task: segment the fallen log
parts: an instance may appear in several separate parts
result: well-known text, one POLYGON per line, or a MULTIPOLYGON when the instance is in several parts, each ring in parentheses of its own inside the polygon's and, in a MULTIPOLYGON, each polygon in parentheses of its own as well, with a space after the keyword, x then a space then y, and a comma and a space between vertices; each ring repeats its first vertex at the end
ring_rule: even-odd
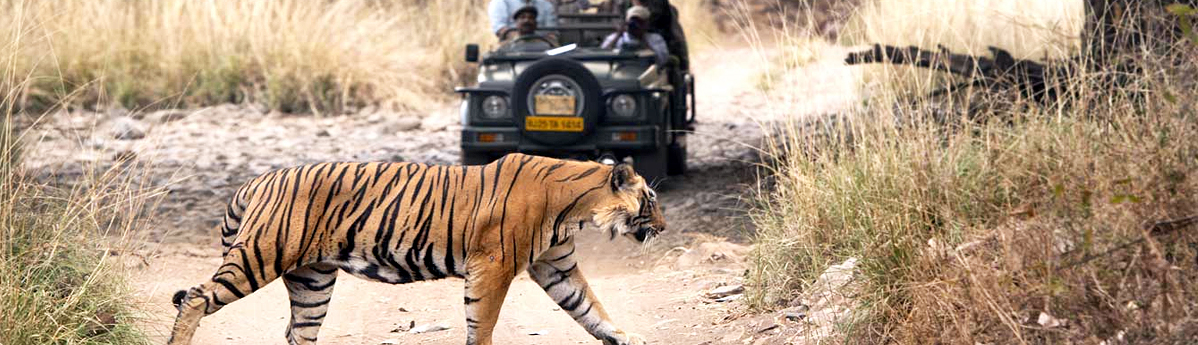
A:
POLYGON ((1057 88, 1062 87, 1061 78, 1067 71, 1062 67, 1031 60, 1014 58, 1008 51, 995 47, 988 47, 993 57, 979 56, 953 53, 942 46, 939 51, 926 50, 915 46, 903 47, 875 44, 872 49, 849 53, 845 59, 846 64, 853 65, 879 63, 915 66, 958 75, 969 79, 965 84, 980 85, 993 88, 1000 87, 1013 87, 1021 90, 1024 94, 1042 102, 1054 100, 1057 94, 1057 88))

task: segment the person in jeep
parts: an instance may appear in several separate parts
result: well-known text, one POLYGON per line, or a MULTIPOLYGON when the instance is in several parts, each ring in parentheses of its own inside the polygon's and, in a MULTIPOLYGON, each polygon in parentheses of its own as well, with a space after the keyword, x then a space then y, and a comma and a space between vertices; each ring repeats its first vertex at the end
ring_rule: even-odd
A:
POLYGON ((502 50, 515 51, 535 52, 547 50, 557 46, 551 37, 542 36, 537 33, 538 23, 537 25, 538 10, 533 6, 526 6, 519 9, 513 14, 513 18, 515 29, 507 33, 506 37, 501 37, 505 42, 498 48, 502 50))
POLYGON ((648 20, 650 16, 650 12, 648 8, 641 6, 633 6, 626 11, 626 21, 621 31, 610 34, 599 47, 607 49, 633 50, 647 48, 653 51, 658 70, 664 70, 666 64, 669 60, 670 52, 664 39, 660 34, 648 32, 648 20))
POLYGON ((491 29, 501 40, 511 32, 518 30, 514 22, 517 12, 525 7, 530 7, 536 8, 538 25, 543 28, 548 27, 553 27, 557 25, 556 11, 553 4, 546 0, 491 0, 488 5, 488 14, 491 24, 491 29))

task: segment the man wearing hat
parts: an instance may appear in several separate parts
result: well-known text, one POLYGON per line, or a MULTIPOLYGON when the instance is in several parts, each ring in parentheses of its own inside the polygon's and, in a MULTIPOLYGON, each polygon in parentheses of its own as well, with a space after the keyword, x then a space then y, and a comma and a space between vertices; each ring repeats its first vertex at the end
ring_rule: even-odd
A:
POLYGON ((654 52, 659 71, 664 69, 665 65, 669 60, 669 51, 665 40, 660 34, 649 32, 648 21, 650 17, 650 10, 643 6, 633 6, 626 11, 626 21, 624 27, 619 31, 608 36, 600 46, 605 49, 634 49, 649 48, 654 52))
POLYGON ((505 43, 499 47, 500 50, 536 51, 542 51, 550 49, 557 45, 554 39, 536 34, 538 11, 534 6, 526 6, 517 10, 513 15, 514 29, 508 30, 499 36, 501 40, 505 43))
POLYGON ((510 31, 517 30, 514 22, 516 11, 520 10, 526 7, 531 7, 535 9, 538 26, 542 28, 555 27, 557 19, 553 5, 546 0, 491 0, 488 7, 488 12, 491 23, 491 29, 498 37, 502 38, 510 31))

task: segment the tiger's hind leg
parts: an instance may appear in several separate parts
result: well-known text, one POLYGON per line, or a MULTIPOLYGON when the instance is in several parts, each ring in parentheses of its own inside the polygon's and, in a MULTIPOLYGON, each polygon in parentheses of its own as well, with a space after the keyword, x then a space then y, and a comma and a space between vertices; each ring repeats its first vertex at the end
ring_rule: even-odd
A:
POLYGON ((285 334, 289 344, 312 344, 316 343, 319 330, 326 315, 332 295, 338 269, 335 265, 317 263, 305 266, 290 272, 284 275, 284 281, 289 294, 291 310, 291 318, 285 334))
MULTIPOLYGON (((185 291, 179 291, 173 298, 173 302, 179 311, 171 332, 171 336, 167 343, 171 345, 182 344, 189 344, 202 318, 219 310, 224 306, 252 293, 277 278, 278 273, 264 266, 252 271, 250 266, 260 259, 240 244, 233 246, 224 257, 222 264, 210 280, 185 291)), ((276 258, 264 258, 267 263, 276 258)))
POLYGON ((602 340, 605 345, 641 345, 646 343, 639 335, 624 332, 615 326, 599 301, 590 289, 587 282, 581 274, 574 256, 574 244, 572 239, 560 245, 548 249, 528 269, 529 274, 534 281, 538 283, 555 302, 595 338, 602 340))

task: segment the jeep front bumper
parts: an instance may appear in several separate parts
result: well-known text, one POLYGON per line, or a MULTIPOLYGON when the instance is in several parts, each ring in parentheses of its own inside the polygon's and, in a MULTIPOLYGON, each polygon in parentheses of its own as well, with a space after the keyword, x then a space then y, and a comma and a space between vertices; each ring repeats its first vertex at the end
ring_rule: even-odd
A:
POLYGON ((607 150, 636 150, 656 148, 665 144, 659 134, 659 127, 655 125, 635 125, 631 126, 600 126, 584 139, 569 145, 547 145, 523 138, 518 128, 514 127, 495 127, 467 126, 462 129, 461 145, 462 151, 479 152, 515 152, 538 151, 584 151, 607 150))

